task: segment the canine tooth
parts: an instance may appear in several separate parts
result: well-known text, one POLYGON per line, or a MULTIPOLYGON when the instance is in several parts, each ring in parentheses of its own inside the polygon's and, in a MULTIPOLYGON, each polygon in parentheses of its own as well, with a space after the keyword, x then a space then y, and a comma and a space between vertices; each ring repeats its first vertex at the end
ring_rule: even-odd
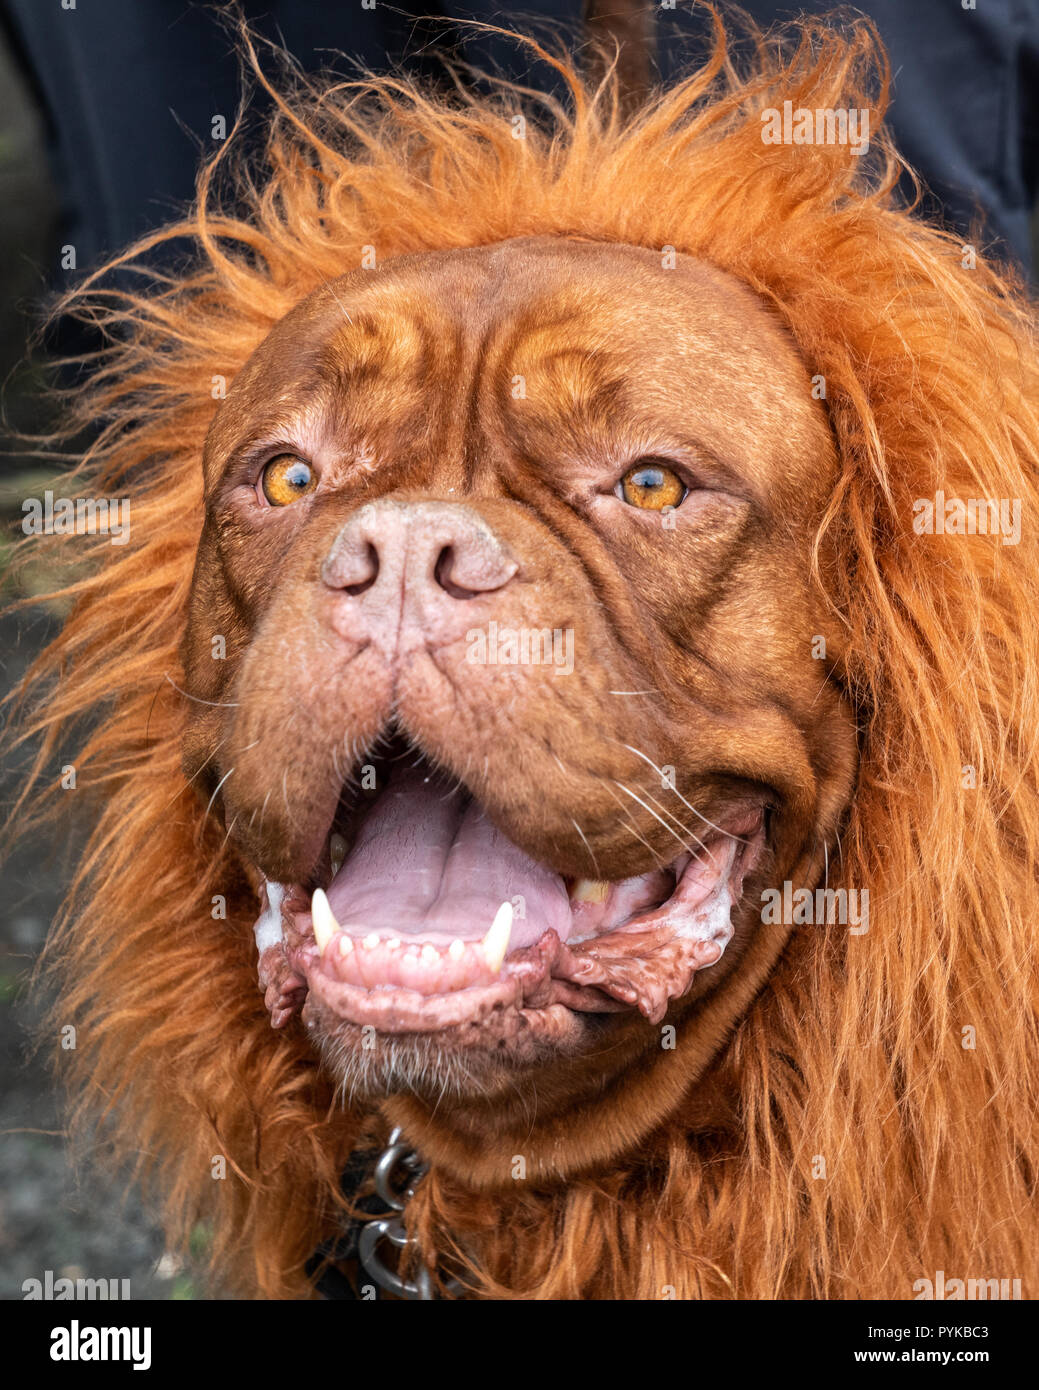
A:
POLYGON ((323 955, 328 943, 339 929, 339 925, 330 906, 328 899, 324 891, 319 888, 313 892, 311 907, 314 934, 319 953, 323 955))
POLYGON ((464 953, 465 945, 461 939, 456 939, 451 942, 448 952, 449 957, 455 961, 459 960, 464 953))
POLYGON ((439 963, 440 955, 434 946, 428 944, 423 946, 421 953, 421 957, 427 964, 434 964, 439 963))
POLYGON ((386 940, 384 944, 387 950, 397 950, 403 945, 400 939, 395 937, 391 937, 386 940))
POLYGON ((511 902, 505 901, 499 908, 488 932, 482 942, 483 951, 488 964, 494 973, 498 973, 508 950, 514 913, 511 902))
POLYGON ((353 940, 345 933, 340 935, 339 946, 340 954, 344 956, 350 954, 353 950, 353 940))
POLYGON ((369 950, 379 945, 379 938, 377 933, 371 933, 363 939, 362 945, 369 950))
POLYGON ((603 903, 608 896, 610 884, 606 881, 585 879, 580 879, 575 881, 570 890, 569 896, 572 901, 588 903, 603 903))
POLYGON ((329 844, 331 867, 333 877, 337 874, 345 859, 347 848, 345 839, 337 833, 332 833, 329 844))

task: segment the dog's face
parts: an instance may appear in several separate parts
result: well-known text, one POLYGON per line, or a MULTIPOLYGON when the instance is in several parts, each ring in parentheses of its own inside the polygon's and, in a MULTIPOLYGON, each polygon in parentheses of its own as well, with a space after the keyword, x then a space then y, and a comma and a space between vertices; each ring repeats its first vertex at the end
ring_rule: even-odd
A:
POLYGON ((854 719, 831 674, 840 666, 840 635, 810 577, 813 543, 838 467, 825 415, 788 333, 748 289, 704 265, 622 246, 542 238, 416 256, 346 276, 305 300, 274 329, 235 381, 212 426, 205 451, 206 517, 194 578, 185 659, 193 712, 184 765, 217 805, 260 895, 261 983, 276 1027, 297 1012, 340 1077, 375 1093, 448 1084, 492 1094, 528 1068, 593 1085, 605 1062, 661 1046, 659 1024, 729 995, 734 1015, 783 948, 784 929, 760 923, 761 887, 817 874, 851 792, 855 768, 854 719))

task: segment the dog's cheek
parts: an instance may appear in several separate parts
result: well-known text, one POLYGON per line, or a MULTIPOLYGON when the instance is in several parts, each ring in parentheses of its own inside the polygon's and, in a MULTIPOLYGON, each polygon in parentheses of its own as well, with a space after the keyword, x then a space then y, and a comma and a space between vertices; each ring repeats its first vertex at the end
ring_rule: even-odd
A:
POLYGON ((199 542, 188 605, 187 621, 180 649, 182 672, 178 695, 184 702, 185 727, 182 737, 182 768, 199 795, 208 799, 219 779, 217 753, 227 736, 235 682, 250 639, 249 626, 229 592, 212 531, 208 523, 199 542))

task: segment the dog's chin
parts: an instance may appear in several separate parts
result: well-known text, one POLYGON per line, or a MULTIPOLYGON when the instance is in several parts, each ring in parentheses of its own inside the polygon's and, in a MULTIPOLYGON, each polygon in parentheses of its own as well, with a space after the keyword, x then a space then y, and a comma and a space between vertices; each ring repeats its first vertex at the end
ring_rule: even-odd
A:
POLYGON ((733 911, 744 900, 744 881, 760 866, 767 844, 765 801, 749 798, 733 802, 717 823, 700 818, 681 855, 626 879, 569 879, 532 857, 500 831, 464 787, 447 779, 413 751, 393 761, 377 795, 342 802, 310 885, 263 882, 256 932, 261 982, 273 1026, 280 1029, 298 1014, 331 1074, 354 1095, 491 1092, 517 1071, 588 1051, 628 1019, 660 1024, 672 1003, 688 995, 699 973, 717 965, 734 936, 733 911))
POLYGON ((458 1036, 461 1030, 449 1029, 439 1033, 375 1035, 364 1027, 304 1011, 313 1043, 344 1102, 381 1099, 405 1092, 438 1103, 443 1097, 490 1098, 513 1089, 524 1073, 540 1073, 561 1059, 582 1056, 610 1025, 616 1016, 582 1014, 559 1004, 545 1009, 518 1011, 510 1038, 503 1039, 499 1029, 478 1025, 464 1041, 458 1036))

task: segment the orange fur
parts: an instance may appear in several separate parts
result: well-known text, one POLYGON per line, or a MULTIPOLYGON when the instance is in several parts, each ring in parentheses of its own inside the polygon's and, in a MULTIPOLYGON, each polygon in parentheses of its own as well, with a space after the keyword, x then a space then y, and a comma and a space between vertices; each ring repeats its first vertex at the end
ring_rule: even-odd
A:
POLYGON ((830 884, 874 885, 869 935, 800 931, 717 1067, 740 1098, 730 1127, 699 1132, 691 1096, 627 1171, 576 1177, 564 1188, 476 1195, 434 1172, 411 1213, 428 1248, 462 1247, 476 1289, 498 1297, 699 1297, 911 1297, 913 1280, 936 1272, 1022 1278, 1026 1294, 1039 1292, 1034 1202, 1037 1088, 1037 682, 1039 397, 1034 319, 1019 284, 992 265, 962 268, 959 241, 908 216, 894 200, 898 161, 875 131, 887 84, 872 28, 859 21, 840 33, 809 22, 787 48, 762 39, 754 63, 737 75, 720 30, 707 65, 623 124, 610 78, 593 91, 568 60, 534 49, 567 83, 572 109, 531 108, 526 140, 511 137, 519 94, 447 101, 386 77, 332 85, 283 74, 263 158, 249 163, 235 133, 202 173, 194 211, 91 277, 60 307, 102 328, 111 342, 71 405, 72 423, 105 422, 75 477, 79 491, 132 498, 131 543, 65 542, 77 561, 89 545, 96 565, 64 591, 73 612, 18 694, 21 738, 42 738, 35 784, 53 785, 60 747, 77 768, 80 791, 51 798, 96 797, 96 823, 50 951, 64 985, 54 1018, 78 1026, 73 1086, 81 1114, 102 1113, 118 1153, 134 1152, 163 1195, 174 1242, 202 1215, 213 1224, 215 1268, 237 1290, 278 1298, 307 1292, 303 1261, 337 1219, 337 1174, 371 1117, 339 1111, 301 1031, 272 1032, 255 981, 251 895, 218 826, 180 773, 179 644, 201 515, 200 447, 214 409, 213 377, 232 378, 272 326, 299 300, 376 249, 379 258, 547 233, 678 249, 734 273, 776 309, 814 373, 822 373, 843 471, 824 525, 839 560, 819 576, 848 631, 846 680, 861 714, 862 779, 830 884), (759 111, 788 99, 796 106, 872 106, 873 151, 862 161, 842 146, 764 146, 759 111), (911 503, 942 488, 950 495, 1022 499, 1022 543, 914 536, 911 503), (166 278, 146 271, 148 251, 187 237, 192 259, 166 278), (228 1180, 210 1179, 211 1155, 228 1156, 228 1180), (227 896, 228 921, 212 920, 212 895, 227 896), (139 291, 111 274, 143 269, 139 291), (977 767, 977 789, 962 788, 962 765, 977 767), (977 1028, 976 1051, 960 1046, 963 1026, 977 1028), (813 1155, 826 1158, 827 1179, 812 1180, 813 1155))

